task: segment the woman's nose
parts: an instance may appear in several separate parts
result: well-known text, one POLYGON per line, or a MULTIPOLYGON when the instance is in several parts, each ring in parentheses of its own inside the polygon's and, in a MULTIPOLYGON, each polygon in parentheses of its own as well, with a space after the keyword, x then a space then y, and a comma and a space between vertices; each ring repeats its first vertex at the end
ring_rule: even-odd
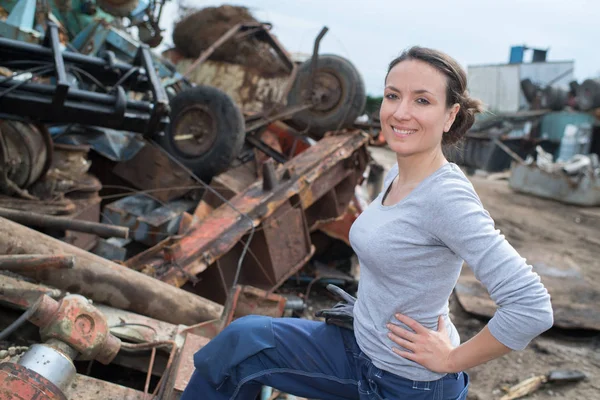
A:
POLYGON ((397 103, 397 106, 393 114, 394 118, 398 120, 405 120, 410 118, 410 111, 409 106, 406 101, 402 101, 397 103))

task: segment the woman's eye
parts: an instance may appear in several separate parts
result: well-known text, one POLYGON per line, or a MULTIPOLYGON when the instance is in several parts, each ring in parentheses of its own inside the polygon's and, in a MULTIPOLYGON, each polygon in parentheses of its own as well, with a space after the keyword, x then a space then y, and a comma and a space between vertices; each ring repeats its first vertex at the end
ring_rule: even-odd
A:
POLYGON ((419 98, 415 101, 417 101, 417 103, 422 104, 430 104, 430 103, 427 99, 423 98, 419 98))
POLYGON ((385 95, 386 98, 392 100, 397 99, 398 97, 397 95, 393 93, 390 93, 385 95))

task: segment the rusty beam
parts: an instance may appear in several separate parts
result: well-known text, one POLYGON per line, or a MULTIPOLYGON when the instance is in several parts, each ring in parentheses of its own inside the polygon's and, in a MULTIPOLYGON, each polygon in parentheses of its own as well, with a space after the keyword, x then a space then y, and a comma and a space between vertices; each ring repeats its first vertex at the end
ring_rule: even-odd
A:
POLYGON ((33 271, 41 269, 58 269, 73 268, 74 264, 74 259, 72 256, 58 255, 54 255, 50 256, 46 255, 0 255, 0 269, 14 271, 12 272, 33 271))
MULTIPOLYGON (((161 279, 176 286, 182 286, 191 276, 195 276, 228 252, 247 234, 251 227, 249 219, 241 216, 240 212, 248 216, 256 226, 274 214, 280 207, 294 199, 294 204, 306 210, 340 185, 347 191, 348 182, 352 183, 352 187, 360 180, 367 161, 366 145, 369 137, 356 131, 325 138, 276 170, 278 182, 276 187, 266 192, 260 179, 230 200, 235 209, 224 203, 182 237, 172 237, 128 260, 127 265, 137 270, 147 267, 151 269, 168 271, 161 279), (169 265, 177 265, 177 268, 169 268, 169 265)), ((353 190, 350 196, 329 196, 333 199, 328 206, 335 208, 330 214, 340 216, 353 195, 353 190)))
POLYGON ((20 309, 26 309, 32 306, 38 300, 41 295, 47 295, 53 298, 58 298, 62 296, 63 292, 55 288, 48 287, 43 285, 35 284, 19 278, 5 275, 0 275, 0 302, 5 303, 20 309))
POLYGON ((111 225, 94 222, 77 220, 71 218, 51 216, 27 211, 15 210, 0 207, 0 216, 15 222, 29 226, 51 228, 63 230, 69 230, 88 233, 97 235, 101 237, 112 237, 127 238, 129 234, 129 228, 111 225))
POLYGON ((22 273, 27 276, 68 292, 81 294, 97 302, 102 303, 118 308, 129 310, 167 322, 190 325, 202 321, 217 318, 221 315, 222 306, 209 300, 166 284, 141 273, 137 272, 24 226, 0 217, 0 254, 65 254, 75 256, 74 268, 51 271, 45 270, 22 273))

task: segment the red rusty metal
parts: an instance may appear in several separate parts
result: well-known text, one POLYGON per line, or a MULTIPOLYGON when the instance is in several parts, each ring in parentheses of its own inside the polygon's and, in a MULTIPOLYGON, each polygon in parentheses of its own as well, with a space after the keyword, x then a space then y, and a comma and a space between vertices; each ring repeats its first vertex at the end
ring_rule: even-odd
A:
POLYGON ((340 218, 330 221, 317 222, 315 227, 331 237, 342 241, 350 246, 349 235, 350 229, 355 220, 357 219, 361 212, 357 199, 355 198, 349 205, 344 215, 340 218))
POLYGON ((228 300, 223 314, 220 319, 205 322, 190 326, 181 331, 184 333, 190 333, 209 338, 214 338, 220 331, 234 320, 247 315, 262 315, 274 317, 279 317, 283 316, 286 299, 282 296, 262 290, 258 288, 246 285, 236 285, 228 300))
POLYGON ((34 305, 37 302, 41 295, 45 294, 55 298, 59 297, 63 294, 60 290, 37 284, 32 283, 22 279, 5 275, 0 275, 0 301, 8 303, 21 309, 27 309, 34 305))
POLYGON ((294 157, 307 149, 311 147, 307 140, 294 131, 291 127, 280 121, 273 122, 267 127, 267 131, 277 135, 282 153, 286 154, 290 158, 294 157))
MULTIPOLYGON (((182 286, 188 279, 203 270, 231 250, 249 231, 251 227, 248 219, 240 216, 240 212, 249 216, 254 222, 255 226, 276 213, 284 203, 293 205, 292 209, 304 210, 318 203, 321 198, 333 190, 336 197, 330 196, 329 203, 333 205, 334 210, 327 215, 332 218, 341 216, 354 193, 349 195, 348 187, 352 187, 360 180, 368 158, 366 150, 367 137, 357 132, 352 132, 334 136, 326 137, 276 170, 278 184, 272 191, 263 191, 262 181, 258 181, 230 200, 232 204, 239 212, 226 204, 222 205, 196 225, 190 228, 187 234, 181 237, 172 237, 164 241, 127 261, 128 266, 140 270, 150 266, 147 270, 167 271, 160 279, 176 286, 182 286), (174 257, 176 267, 172 267, 164 260, 168 250, 174 257)), ((308 227, 321 218, 313 212, 308 219, 308 227)), ((288 265, 288 274, 296 265, 288 265)))
POLYGON ((0 366, 0 399, 5 400, 68 400, 59 388, 47 379, 35 372, 15 363, 2 363, 0 366))
POLYGON ((65 296, 59 303, 44 294, 35 306, 36 310, 29 320, 40 328, 40 333, 43 340, 55 339, 65 343, 80 353, 80 360, 96 360, 104 364, 109 364, 116 356, 121 346, 121 341, 110 333, 106 318, 82 296, 74 295, 65 296))
POLYGON ((191 333, 186 333, 185 342, 181 350, 177 367, 176 366, 173 387, 174 392, 181 394, 184 391, 190 380, 195 368, 194 366, 193 355, 211 340, 202 336, 195 335, 191 333))
POLYGON ((74 257, 65 255, 0 255, 0 269, 4 269, 16 272, 25 270, 34 271, 40 269, 52 269, 73 268, 74 264, 74 257))

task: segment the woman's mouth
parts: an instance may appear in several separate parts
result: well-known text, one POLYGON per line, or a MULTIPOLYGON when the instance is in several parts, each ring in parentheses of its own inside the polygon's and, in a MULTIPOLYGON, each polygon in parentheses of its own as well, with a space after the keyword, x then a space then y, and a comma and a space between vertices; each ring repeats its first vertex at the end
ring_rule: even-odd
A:
POLYGON ((417 130, 413 129, 403 129, 392 126, 392 128, 393 132, 400 136, 408 136, 413 134, 417 132, 417 130))

